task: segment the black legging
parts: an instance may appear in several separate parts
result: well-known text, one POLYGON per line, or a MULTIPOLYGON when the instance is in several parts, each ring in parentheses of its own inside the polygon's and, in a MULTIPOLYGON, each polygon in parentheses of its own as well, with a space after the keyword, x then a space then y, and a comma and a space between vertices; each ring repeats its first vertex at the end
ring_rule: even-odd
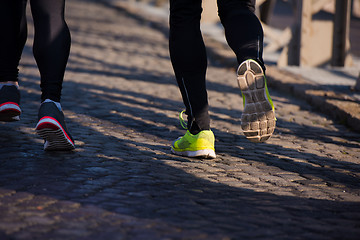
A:
MULTIPOLYGON (((202 0, 170 0, 170 36, 169 41, 170 55, 175 74, 182 96, 188 116, 188 127, 192 133, 196 133, 202 130, 210 129, 210 120, 208 112, 208 102, 205 79, 207 64, 207 59, 205 47, 200 29, 200 21, 202 10, 202 0)), ((255 1, 251 0, 218 0, 218 13, 225 30, 225 35, 229 45, 235 53, 239 64, 248 59, 255 59, 265 69, 262 58, 263 44, 263 32, 262 27, 258 19, 254 14, 255 6, 255 1)))
MULTIPOLYGON (((41 77, 41 87, 42 93, 41 97, 42 101, 48 99, 59 102, 61 97, 61 92, 64 74, 70 50, 71 39, 69 30, 64 18, 64 12, 65 0, 30 0, 31 9, 34 23, 35 33, 33 45, 33 53, 38 66, 41 77)), ((0 41, 0 82, 13 81, 18 81, 18 67, 21 56, 27 37, 27 28, 25 12, 27 0, 0 0, 0 30, 1 34, 0 41)))

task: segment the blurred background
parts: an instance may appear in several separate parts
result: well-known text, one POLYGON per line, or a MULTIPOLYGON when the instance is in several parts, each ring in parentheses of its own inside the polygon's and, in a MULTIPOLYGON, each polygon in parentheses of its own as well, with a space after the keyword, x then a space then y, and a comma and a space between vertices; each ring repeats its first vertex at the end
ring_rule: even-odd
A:
MULTIPOLYGON (((275 65, 297 74, 307 75, 311 80, 325 84, 350 86, 354 90, 360 90, 360 0, 256 0, 257 9, 256 13, 262 22, 265 36, 264 43, 264 58, 267 65, 275 65)), ((216 0, 203 0, 202 29, 203 33, 211 36, 220 42, 226 43, 221 25, 218 18, 216 0)), ((142 6, 153 14, 162 15, 165 19, 168 14, 168 0, 110 0, 114 1, 126 1, 142 6)))

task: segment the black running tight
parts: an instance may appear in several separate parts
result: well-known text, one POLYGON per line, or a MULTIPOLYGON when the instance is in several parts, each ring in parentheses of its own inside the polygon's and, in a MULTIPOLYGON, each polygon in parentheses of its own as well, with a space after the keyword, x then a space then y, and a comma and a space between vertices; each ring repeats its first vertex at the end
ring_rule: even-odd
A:
MULTIPOLYGON (((49 99, 59 102, 60 100, 63 80, 65 69, 68 59, 71 41, 68 27, 64 19, 64 10, 65 0, 30 0, 30 5, 34 23, 35 33, 33 45, 33 53, 39 69, 41 80, 42 100, 49 99)), ((0 82, 13 81, 18 81, 18 67, 21 56, 27 37, 27 28, 25 12, 27 0, 1 0, 0 5, 0 82)))
MULTIPOLYGON (((188 127, 192 133, 196 133, 201 130, 206 130, 210 128, 210 120, 208 112, 208 102, 205 79, 207 64, 207 59, 206 52, 200 29, 200 22, 202 10, 202 0, 170 0, 170 37, 169 41, 170 55, 175 74, 182 96, 188 116, 188 127)), ((254 59, 264 68, 262 57, 263 43, 263 32, 262 27, 258 19, 253 12, 255 9, 255 1, 249 0, 218 0, 218 11, 221 22, 225 30, 225 35, 228 43, 236 55, 239 64, 248 59, 254 59)))

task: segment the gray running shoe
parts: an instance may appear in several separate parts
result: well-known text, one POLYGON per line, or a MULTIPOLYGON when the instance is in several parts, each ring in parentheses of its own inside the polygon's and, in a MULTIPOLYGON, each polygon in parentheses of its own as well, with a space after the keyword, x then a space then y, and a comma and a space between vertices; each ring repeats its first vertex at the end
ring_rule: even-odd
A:
POLYGON ((274 106, 268 91, 265 75, 260 65, 255 61, 250 59, 241 63, 237 71, 237 77, 239 86, 241 90, 244 101, 244 110, 241 119, 241 127, 247 139, 253 142, 264 142, 272 136, 275 128, 276 122, 274 106))
POLYGON ((0 90, 0 121, 10 122, 13 121, 17 121, 21 119, 19 117, 21 113, 20 105, 19 107, 20 99, 20 93, 17 87, 12 85, 4 85, 0 90))
POLYGON ((53 102, 46 102, 41 104, 39 111, 38 118, 38 122, 36 126, 36 131, 39 136, 45 140, 44 150, 73 150, 75 147, 74 141, 67 129, 64 118, 64 115, 53 102))

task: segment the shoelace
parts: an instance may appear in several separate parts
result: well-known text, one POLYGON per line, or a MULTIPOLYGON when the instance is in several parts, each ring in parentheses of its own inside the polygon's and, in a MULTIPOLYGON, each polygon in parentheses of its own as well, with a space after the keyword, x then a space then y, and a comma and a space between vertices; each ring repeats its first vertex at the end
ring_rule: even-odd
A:
POLYGON ((187 130, 187 124, 185 120, 184 121, 182 114, 183 116, 183 113, 187 110, 184 110, 180 112, 179 116, 179 120, 182 127, 182 128, 187 130))

